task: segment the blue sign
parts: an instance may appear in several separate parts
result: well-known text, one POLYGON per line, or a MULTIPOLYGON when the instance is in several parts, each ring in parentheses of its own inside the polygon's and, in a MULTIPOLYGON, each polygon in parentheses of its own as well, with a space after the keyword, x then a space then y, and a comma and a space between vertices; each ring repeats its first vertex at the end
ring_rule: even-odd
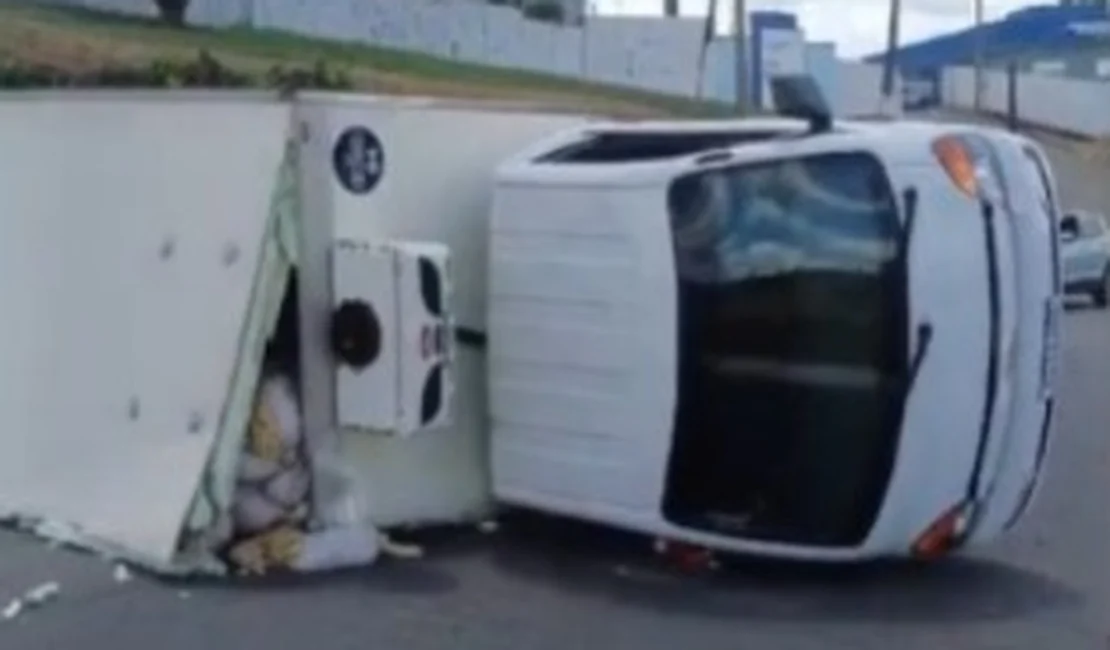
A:
POLYGON ((357 195, 365 195, 372 191, 379 183, 385 171, 385 158, 382 143, 373 132, 363 126, 352 126, 343 131, 338 138, 333 149, 333 167, 340 183, 347 191, 357 195))
POLYGON ((773 11, 755 11, 750 13, 749 18, 751 30, 750 63, 751 78, 750 96, 754 107, 764 107, 763 93, 765 81, 763 77, 764 71, 763 53, 764 43, 764 31, 769 30, 785 30, 796 31, 798 27, 796 16, 790 13, 773 11))

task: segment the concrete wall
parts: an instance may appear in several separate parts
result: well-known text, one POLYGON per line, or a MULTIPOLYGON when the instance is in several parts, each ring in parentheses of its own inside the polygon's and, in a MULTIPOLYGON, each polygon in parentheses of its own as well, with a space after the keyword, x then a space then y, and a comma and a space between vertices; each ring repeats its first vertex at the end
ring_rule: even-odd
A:
MULTIPOLYGON (((192 0, 187 17, 192 24, 217 27, 236 25, 291 32, 313 37, 365 43, 427 53, 468 63, 529 70, 688 97, 700 93, 705 97, 729 102, 735 98, 735 47, 730 38, 715 39, 708 48, 702 87, 697 89, 704 21, 690 18, 590 17, 582 27, 554 25, 525 19, 516 9, 470 0, 192 0)), ((869 72, 870 66, 826 61, 810 72, 823 76, 822 85, 839 88, 832 102, 839 115, 851 115, 857 110, 872 111, 878 91, 877 72, 869 72), (876 78, 874 89, 866 85, 876 78)), ((45 4, 76 6, 142 16, 155 16, 154 0, 23 0, 45 4)))
MULTIPOLYGON (((805 43, 804 66, 808 74, 813 76, 829 100, 835 114, 839 116, 872 115, 880 106, 881 79, 881 66, 838 59, 833 43, 805 43)), ((721 38, 713 41, 707 53, 707 68, 702 87, 702 96, 725 102, 732 102, 736 96, 735 42, 731 39, 721 38)), ((900 82, 896 88, 896 93, 900 93, 900 82)))
MULTIPOLYGON (((827 43, 812 43, 807 45, 806 54, 806 69, 818 82, 837 115, 848 116, 874 115, 880 112, 882 107, 881 87, 882 73, 882 66, 839 59, 835 53, 835 45, 827 43)), ((895 97, 901 97, 902 87, 901 80, 896 78, 894 93, 895 97)))
MULTIPOLYGON (((694 96, 704 23, 699 19, 651 19, 632 17, 592 18, 582 27, 557 25, 525 19, 517 9, 469 0, 225 0, 191 0, 187 18, 191 24, 216 27, 236 25, 289 32, 312 37, 364 43, 427 53, 469 63, 545 72, 671 94, 694 96)), ((153 0, 25 0, 34 3, 83 7, 142 16, 155 16, 153 0)))
POLYGON ((1022 63, 1024 71, 1032 73, 1045 74, 1055 74, 1072 78, 1110 81, 1110 51, 1069 52, 1058 56, 1040 56, 1032 57, 1022 63))
MULTIPOLYGON (((878 115, 882 109, 881 87, 882 73, 881 66, 856 62, 837 61, 836 88, 831 100, 841 115, 878 115)), ((901 97, 901 83, 896 83, 894 90, 894 97, 901 97)))
MULTIPOLYGON (((1094 138, 1110 138, 1110 84, 1103 81, 1076 80, 1058 76, 1023 73, 1017 77, 1017 102, 1020 118, 1029 123, 1094 138)), ((941 83, 942 104, 956 108, 969 109, 974 108, 974 71, 970 68, 951 68, 944 71, 941 83)), ((1005 115, 1008 105, 1008 80, 1005 71, 985 71, 983 109, 1005 115)))

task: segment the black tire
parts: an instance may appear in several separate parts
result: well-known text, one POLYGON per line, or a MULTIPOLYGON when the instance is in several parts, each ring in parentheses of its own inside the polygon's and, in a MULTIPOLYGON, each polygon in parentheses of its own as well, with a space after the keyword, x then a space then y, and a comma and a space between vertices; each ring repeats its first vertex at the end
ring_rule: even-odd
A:
POLYGON ((1107 268, 1103 274, 1098 287, 1092 293, 1092 300, 1094 305, 1098 308, 1103 309, 1107 307, 1110 300, 1110 268, 1107 268))

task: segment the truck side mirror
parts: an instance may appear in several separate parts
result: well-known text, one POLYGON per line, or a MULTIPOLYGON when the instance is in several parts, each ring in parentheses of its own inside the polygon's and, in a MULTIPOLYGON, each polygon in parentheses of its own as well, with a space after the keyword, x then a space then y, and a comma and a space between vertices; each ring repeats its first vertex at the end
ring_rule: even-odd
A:
POLYGON ((823 133, 831 130, 833 119, 832 111, 827 101, 813 77, 805 74, 776 75, 771 81, 771 91, 776 113, 783 116, 808 121, 811 133, 823 133))
POLYGON ((1077 239, 1079 235, 1079 227, 1078 218, 1074 215, 1068 214, 1061 219, 1059 227, 1060 235, 1062 241, 1071 241, 1077 239))

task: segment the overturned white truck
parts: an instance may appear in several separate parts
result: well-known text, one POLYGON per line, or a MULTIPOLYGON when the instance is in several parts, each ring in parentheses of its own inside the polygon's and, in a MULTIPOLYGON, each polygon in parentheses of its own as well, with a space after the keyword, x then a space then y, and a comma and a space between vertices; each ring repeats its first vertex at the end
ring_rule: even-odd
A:
POLYGON ((1055 191, 1040 149, 1018 136, 965 127, 858 124, 834 128, 823 119, 621 124, 510 107, 419 99, 306 94, 287 102, 265 94, 95 92, 0 95, 0 373, 0 514, 29 528, 166 572, 325 566, 373 558, 374 535, 307 551, 302 536, 480 519, 500 500, 730 550, 823 560, 914 554, 930 557, 1000 533, 1024 512, 1042 467, 1052 414, 1051 368, 1056 347, 1055 191), (274 478, 264 462, 287 468, 281 483, 294 500, 273 517, 239 516, 246 474, 274 478), (254 407, 268 396, 300 404, 267 417, 254 407), (278 531, 293 534, 246 550, 234 544, 278 531))

